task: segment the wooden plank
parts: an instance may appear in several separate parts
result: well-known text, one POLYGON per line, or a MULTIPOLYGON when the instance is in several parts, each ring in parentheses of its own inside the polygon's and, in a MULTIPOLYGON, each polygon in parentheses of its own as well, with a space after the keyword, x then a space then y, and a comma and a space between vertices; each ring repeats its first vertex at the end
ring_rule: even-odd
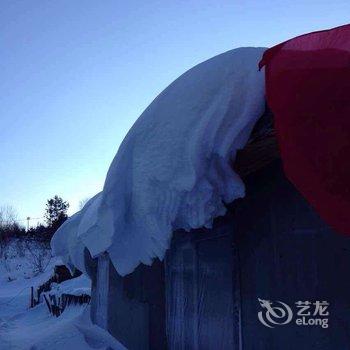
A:
POLYGON ((346 277, 350 269, 350 238, 338 234, 326 225, 284 176, 281 165, 277 162, 246 179, 247 196, 235 207, 236 218, 234 222, 239 251, 241 275, 242 310, 242 322, 244 350, 280 350, 311 349, 316 350, 345 349, 349 348, 350 336, 349 296, 350 292, 350 282, 346 277), (323 328, 319 326, 301 326, 296 323, 298 309, 295 304, 299 301, 326 301, 330 303, 329 328, 323 328), (289 305, 293 313, 293 321, 284 325, 274 325, 269 329, 258 320, 258 311, 264 315, 268 312, 259 303, 258 298, 275 302, 281 301, 289 305))
POLYGON ((96 321, 95 319, 97 325, 104 329, 108 329, 108 307, 109 285, 109 257, 107 253, 103 253, 98 257, 97 274, 97 281, 96 290, 97 300, 96 321))
POLYGON ((240 313, 239 286, 239 277, 237 273, 237 253, 233 246, 233 236, 232 219, 230 212, 226 217, 215 220, 212 230, 202 229, 184 233, 180 231, 175 234, 171 247, 166 258, 166 294, 167 316, 167 332, 169 349, 211 349, 224 350, 228 349, 235 350, 241 349, 240 324, 240 313))

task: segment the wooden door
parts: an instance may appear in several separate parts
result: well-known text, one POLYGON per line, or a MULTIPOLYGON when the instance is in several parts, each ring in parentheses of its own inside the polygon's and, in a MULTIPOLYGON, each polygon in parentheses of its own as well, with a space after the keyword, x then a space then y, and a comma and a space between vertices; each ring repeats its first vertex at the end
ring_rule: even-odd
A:
POLYGON ((190 232, 178 232, 173 239, 172 246, 166 258, 166 294, 167 316, 167 336, 169 349, 183 350, 187 349, 210 350, 239 349, 239 305, 236 266, 237 267, 235 250, 232 244, 232 217, 227 216, 216 221, 212 230, 201 229, 190 232))

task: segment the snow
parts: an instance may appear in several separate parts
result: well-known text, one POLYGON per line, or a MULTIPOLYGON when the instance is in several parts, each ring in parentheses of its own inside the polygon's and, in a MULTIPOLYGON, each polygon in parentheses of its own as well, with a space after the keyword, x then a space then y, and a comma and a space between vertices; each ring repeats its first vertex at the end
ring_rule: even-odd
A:
MULTIPOLYGON (((17 279, 9 282, 7 279, 3 278, 0 279, 0 324, 3 318, 9 317, 13 317, 15 314, 24 312, 29 306, 30 302, 30 290, 31 286, 36 287, 47 281, 51 276, 53 272, 54 267, 57 260, 52 259, 49 264, 46 268, 44 272, 35 276, 31 278, 22 278, 20 277, 17 279)), ((4 259, 0 259, 1 265, 4 259)), ((28 272, 33 269, 28 268, 28 272)), ((0 329, 0 335, 1 333, 1 327, 0 329)))
POLYGON ((11 319, 4 320, 0 320, 0 342, 2 350, 58 350, 67 349, 82 350, 97 349, 104 350, 108 347, 115 350, 126 349, 118 342, 106 331, 91 323, 89 315, 90 312, 89 307, 73 306, 69 307, 58 319, 48 313, 47 308, 43 303, 36 307, 27 311, 17 315, 11 319))
POLYGON ((76 296, 85 294, 87 295, 91 295, 91 281, 87 275, 83 274, 82 275, 76 278, 65 281, 60 283, 61 284, 54 283, 52 284, 50 293, 59 296, 63 294, 78 295, 76 296))
POLYGON ((106 250, 120 275, 131 273, 140 263, 151 264, 154 258, 163 259, 174 231, 178 229, 188 230, 201 227, 211 227, 214 218, 226 214, 225 204, 244 196, 244 183, 231 167, 237 151, 245 146, 253 127, 265 109, 264 73, 258 71, 258 65, 265 48, 241 48, 226 52, 196 66, 177 79, 156 98, 138 119, 123 141, 109 169, 103 191, 87 204, 82 211, 70 219, 57 233, 52 242, 55 253, 64 255, 67 262, 81 266, 82 252, 85 246, 94 258, 106 250))
POLYGON ((84 259, 84 252, 85 246, 78 234, 78 229, 84 216, 88 226, 89 224, 89 220, 94 219, 95 215, 93 209, 95 212, 101 196, 101 192, 89 200, 85 205, 83 209, 72 216, 59 228, 52 239, 51 244, 53 255, 61 257, 65 265, 69 267, 71 270, 75 267, 81 271, 86 273, 84 259))
MULTIPOLYGON (((37 287, 48 280, 53 272, 55 260, 51 260, 44 272, 33 277, 19 278, 10 282, 5 279, 0 279, 0 350, 54 350, 69 349, 82 350, 97 349, 104 350, 108 348, 116 350, 126 349, 119 343, 106 331, 91 323, 89 306, 68 306, 59 318, 50 315, 44 302, 33 308, 29 308, 31 286, 37 287)), ((79 277, 63 282, 54 286, 50 294, 54 293, 58 296, 63 293, 76 294, 90 294, 91 281, 84 274, 79 277)))
POLYGON ((52 259, 50 250, 48 245, 43 242, 38 242, 34 240, 19 238, 10 240, 5 244, 3 241, 0 250, 0 281, 13 281, 23 279, 27 279, 33 277, 46 268, 53 261, 57 262, 57 258, 52 259))

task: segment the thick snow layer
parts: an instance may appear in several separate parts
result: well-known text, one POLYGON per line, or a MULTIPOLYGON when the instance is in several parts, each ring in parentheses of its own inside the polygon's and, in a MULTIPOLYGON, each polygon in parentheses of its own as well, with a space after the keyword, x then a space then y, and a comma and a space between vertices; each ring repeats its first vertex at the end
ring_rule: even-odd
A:
MULTIPOLYGON (((24 312, 29 307, 31 287, 37 288, 37 287, 45 282, 52 276, 55 265, 59 262, 59 259, 53 258, 46 267, 44 272, 34 275, 36 276, 31 275, 32 268, 28 268, 28 272, 24 277, 20 277, 10 282, 5 278, 0 278, 0 336, 2 331, 1 326, 2 319, 11 318, 15 315, 24 312)), ((18 260, 22 263, 23 263, 23 260, 18 260)), ((1 350, 3 349, 0 345, 1 350)), ((0 343, 1 345, 1 338, 0 343)))
POLYGON ((84 258, 84 254, 85 246, 78 235, 78 229, 83 217, 86 217, 85 221, 89 224, 89 220, 94 219, 95 221, 91 208, 95 210, 99 203, 101 195, 101 192, 89 200, 85 205, 83 209, 72 216, 59 228, 52 239, 51 244, 53 255, 60 256, 66 266, 72 269, 75 267, 86 274, 84 258))
MULTIPOLYGON (((22 278, 9 282, 4 279, 0 279, 0 350, 55 350, 68 349, 81 350, 98 349, 102 350, 107 349, 121 350, 125 348, 106 331, 91 323, 89 306, 68 306, 60 317, 55 317, 50 314, 45 303, 40 304, 34 308, 29 309, 31 286, 37 287, 48 280, 52 274, 55 264, 51 261, 44 273, 39 274, 31 278, 22 278)), ((62 293, 77 294, 81 293, 90 294, 91 281, 83 275, 77 278, 65 281, 55 286, 50 293, 54 293, 58 296, 62 293)))
MULTIPOLYGON (((150 264, 155 257, 162 259, 170 243, 172 232, 177 229, 189 229, 211 226, 214 218, 225 214, 225 204, 244 196, 244 184, 231 167, 237 150, 245 146, 255 122, 263 114, 265 106, 264 74, 258 71, 258 65, 265 48, 240 48, 219 55, 194 67, 176 80, 157 97, 138 119, 125 138, 109 169, 102 194, 83 210, 66 223, 67 231, 74 231, 75 239, 84 244, 94 257, 107 250, 117 271, 122 275, 132 272, 139 263, 150 264)), ((55 249, 59 236, 65 239, 61 230, 54 239, 54 251, 59 254, 59 249, 55 249)), ((63 249, 65 254, 70 249, 63 249)))
POLYGON ((62 282, 58 284, 54 282, 51 286, 51 290, 46 294, 55 294, 57 298, 63 294, 77 295, 75 296, 77 296, 85 294, 86 295, 91 295, 91 281, 87 275, 83 274, 82 275, 76 278, 70 279, 62 282))
POLYGON ((5 350, 59 350, 64 349, 71 350, 88 350, 97 349, 102 350, 106 349, 121 350, 126 349, 121 344, 106 331, 91 323, 89 315, 90 312, 89 307, 73 306, 68 307, 62 315, 57 318, 49 314, 46 305, 40 304, 34 308, 15 315, 11 318, 0 319, 0 349, 5 350))

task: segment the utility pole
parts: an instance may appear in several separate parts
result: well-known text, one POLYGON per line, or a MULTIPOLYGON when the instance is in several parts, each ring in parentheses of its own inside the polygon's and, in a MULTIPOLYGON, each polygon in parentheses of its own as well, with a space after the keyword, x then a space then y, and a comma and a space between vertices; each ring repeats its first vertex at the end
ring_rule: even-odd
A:
POLYGON ((29 223, 31 218, 29 217, 25 218, 27 219, 27 233, 29 230, 29 223))

